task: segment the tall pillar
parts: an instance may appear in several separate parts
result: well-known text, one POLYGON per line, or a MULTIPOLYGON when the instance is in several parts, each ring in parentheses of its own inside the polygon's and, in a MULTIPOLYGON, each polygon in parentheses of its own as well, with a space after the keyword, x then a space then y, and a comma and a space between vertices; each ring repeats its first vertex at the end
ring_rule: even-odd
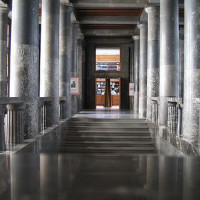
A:
POLYGON ((178 94, 179 98, 183 98, 184 90, 184 28, 181 28, 179 34, 179 96, 178 94))
POLYGON ((59 10, 60 0, 42 0, 42 19, 41 24, 42 28, 41 29, 41 53, 40 76, 40 97, 52 97, 50 112, 48 114, 51 119, 51 125, 59 123, 59 10))
POLYGON ((137 36, 133 36, 134 42, 134 83, 135 87, 134 98, 134 113, 137 114, 138 114, 139 110, 139 64, 140 52, 139 54, 140 50, 140 37, 136 35, 137 36))
MULTIPOLYGON (((77 68, 77 38, 79 23, 77 22, 73 22, 72 25, 73 30, 72 31, 73 35, 72 33, 72 71, 71 75, 72 77, 76 77, 77 75, 77 71, 78 73, 77 68)), ((76 95, 72 95, 72 115, 76 114, 77 112, 77 97, 76 95)))
POLYGON ((7 33, 8 15, 8 8, 6 7, 1 7, 0 5, 0 97, 6 97, 7 95, 7 33))
POLYGON ((183 137, 189 140, 196 141, 199 133, 198 128, 199 130, 199 109, 198 109, 200 101, 200 53, 199 55, 200 49, 200 25, 199 21, 200 17, 200 4, 199 0, 185 0, 185 49, 184 72, 184 98, 183 121, 183 137))
POLYGON ((150 6, 145 9, 148 14, 148 57, 147 76, 147 118, 150 122, 152 118, 152 107, 151 98, 154 97, 158 97, 159 95, 159 77, 160 57, 159 58, 160 50, 160 24, 159 7, 151 6, 150 6))
POLYGON ((179 9, 178 0, 161 0, 160 3, 160 111, 159 115, 160 125, 167 126, 167 101, 166 101, 168 97, 178 97, 178 73, 179 45, 179 9))
MULTIPOLYGON (((130 53, 130 78, 129 76, 130 83, 134 83, 134 47, 132 42, 130 45, 130 51, 129 49, 130 53)), ((129 100, 130 110, 133 111, 134 101, 134 96, 129 96, 129 100)))
POLYGON ((71 101, 70 88, 71 68, 71 43, 71 14, 73 10, 72 4, 61 3, 60 8, 60 30, 59 37, 60 35, 59 46, 59 96, 62 97, 67 97, 67 101, 66 101, 62 111, 63 115, 62 118, 70 118, 71 116, 71 101))
POLYGON ((10 78, 10 97, 20 97, 25 99, 26 103, 26 107, 24 115, 25 123, 25 129, 26 137, 30 138, 35 136, 38 132, 38 87, 39 79, 38 81, 39 73, 39 0, 13 0, 12 5, 12 22, 11 45, 11 55, 10 78))
POLYGON ((80 94, 77 98, 77 111, 79 112, 83 109, 82 104, 83 99, 82 90, 82 86, 83 82, 82 84, 83 71, 82 73, 83 69, 83 42, 84 38, 83 34, 79 34, 77 40, 78 38, 78 45, 77 43, 78 47, 77 46, 78 50, 78 58, 77 62, 78 68, 78 75, 80 79, 80 94))
POLYGON ((146 117, 147 101, 147 37, 148 27, 146 23, 141 23, 137 26, 140 30, 140 53, 139 70, 139 115, 142 117, 146 117))

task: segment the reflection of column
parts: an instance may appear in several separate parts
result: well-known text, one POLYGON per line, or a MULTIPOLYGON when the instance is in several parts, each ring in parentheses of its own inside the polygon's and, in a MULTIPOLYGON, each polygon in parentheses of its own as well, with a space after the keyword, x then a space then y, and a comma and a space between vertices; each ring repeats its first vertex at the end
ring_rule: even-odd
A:
MULTIPOLYGON (((77 75, 77 71, 78 73, 77 68, 77 38, 79 23, 77 22, 73 22, 72 25, 73 30, 72 31, 72 71, 71 75, 76 77, 77 75)), ((76 95, 72 95, 72 115, 76 114, 77 112, 77 97, 76 95)))
POLYGON ((145 186, 145 189, 149 191, 150 191, 151 194, 155 194, 151 197, 147 199, 158 199, 158 195, 159 179, 159 161, 158 157, 154 156, 150 156, 152 157, 147 157, 147 182, 145 186))
MULTIPOLYGON (((11 199, 9 194, 8 193, 10 193, 9 189, 10 189, 9 185, 10 181, 9 179, 10 179, 8 166, 8 162, 9 156, 6 154, 2 154, 0 158, 0 178, 1 176, 0 181, 0 197, 3 193, 7 193, 7 198, 5 197, 4 199, 11 199)), ((3 199, 3 197, 1 198, 3 199)))
POLYGON ((25 131, 24 130, 24 115, 25 105, 18 103, 20 104, 8 104, 7 107, 6 124, 6 145, 18 144, 23 142, 24 140, 25 131))
POLYGON ((159 59, 160 47, 160 24, 159 7, 150 6, 145 9, 148 14, 148 59, 147 78, 147 118, 150 122, 152 115, 151 111, 152 105, 151 98, 154 97, 158 97, 159 95, 159 70, 160 62, 159 64, 160 58, 159 59))
POLYGON ((137 114, 138 114, 139 108, 139 64, 140 52, 139 54, 140 50, 140 37, 138 36, 133 36, 134 42, 134 84, 135 88, 134 95, 134 113, 137 114))
POLYGON ((78 47, 77 46, 78 50, 78 58, 77 62, 78 70, 78 77, 80 78, 80 82, 78 83, 80 83, 79 88, 80 86, 80 96, 77 97, 77 106, 78 106, 77 110, 79 113, 82 109, 82 103, 83 99, 82 92, 82 80, 83 72, 82 74, 83 66, 83 57, 82 53, 83 45, 84 36, 81 34, 79 35, 78 36, 78 45, 77 43, 78 47))
POLYGON ((197 135, 199 134, 199 124, 198 120, 199 120, 198 112, 199 112, 194 103, 195 100, 199 100, 200 96, 200 58, 200 25, 199 21, 200 17, 200 0, 185 0, 185 50, 184 73, 184 98, 183 121, 183 136, 188 139, 193 141, 197 139, 197 135))
POLYGON ((59 122, 59 62, 59 9, 60 1, 58 0, 42 0, 42 18, 41 27, 42 25, 41 34, 41 54, 40 77, 40 96, 43 97, 52 97, 50 117, 51 119, 51 125, 56 124, 59 122))
POLYGON ((159 164, 159 198, 160 200, 167 199, 179 199, 178 186, 177 187, 178 179, 178 158, 166 157, 160 157, 159 164))
POLYGON ((6 106, 2 105, 0 105, 0 152, 2 149, 2 151, 6 150, 5 139, 5 135, 4 122, 5 112, 6 106))
POLYGON ((71 40, 71 13, 73 9, 72 4, 69 4, 61 3, 60 8, 60 38, 59 43, 60 41, 59 49, 60 47, 59 54, 59 96, 62 97, 67 97, 67 102, 65 102, 62 108, 62 119, 71 117, 71 105, 70 88, 71 68, 71 63, 70 65, 71 59, 71 50, 70 46, 71 40))
POLYGON ((5 7, 1 7, 0 5, 0 97, 6 97, 7 95, 7 33, 8 15, 8 9, 5 7))
POLYGON ((143 25, 142 23, 138 25, 138 27, 140 30, 140 52, 139 77, 139 115, 142 117, 146 117, 147 99, 147 35, 148 29, 147 24, 144 23, 143 25))
POLYGON ((167 126, 167 103, 166 99, 169 97, 178 97, 178 63, 179 53, 178 49, 179 33, 178 4, 178 0, 161 0, 160 3, 160 59, 160 113, 159 115, 160 125, 164 125, 167 126))
MULTIPOLYGON (((58 191, 58 156, 56 155, 41 154, 40 157, 40 190, 41 200, 58 199, 58 195, 59 195, 57 191, 58 191)), ((65 173, 68 173, 66 170, 65 173)))
POLYGON ((40 179, 38 170, 39 166, 39 157, 36 155, 28 155, 22 154, 24 155, 18 154, 11 154, 10 157, 10 163, 11 189, 11 197, 10 199, 14 200, 18 200, 27 199, 23 197, 29 196, 28 200, 29 199, 39 199, 40 185, 40 179), (32 198, 29 197, 31 196, 32 198))
POLYGON ((10 78, 10 97, 23 97, 28 99, 25 112, 25 131, 28 137, 34 137, 38 132, 38 87, 39 79, 38 81, 39 71, 39 33, 39 0, 15 0, 12 4, 12 18, 11 51, 11 55, 10 78))
POLYGON ((147 180, 147 157, 145 156, 139 156, 139 168, 138 168, 140 180, 142 185, 145 185, 147 180))
POLYGON ((199 189, 200 183, 200 163, 198 158, 184 158, 183 163, 183 194, 184 200, 193 199, 199 199, 200 193, 199 189))

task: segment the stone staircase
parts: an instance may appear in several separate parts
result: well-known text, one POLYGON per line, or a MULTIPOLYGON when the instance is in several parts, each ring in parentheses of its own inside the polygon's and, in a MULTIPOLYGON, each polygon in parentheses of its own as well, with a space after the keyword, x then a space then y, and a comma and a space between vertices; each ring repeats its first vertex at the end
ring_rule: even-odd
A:
POLYGON ((154 143, 151 138, 147 124, 145 120, 139 119, 108 119, 86 118, 71 118, 61 129, 61 143, 58 150, 59 152, 80 153, 96 153, 111 154, 115 153, 120 154, 156 154, 157 152, 154 143))

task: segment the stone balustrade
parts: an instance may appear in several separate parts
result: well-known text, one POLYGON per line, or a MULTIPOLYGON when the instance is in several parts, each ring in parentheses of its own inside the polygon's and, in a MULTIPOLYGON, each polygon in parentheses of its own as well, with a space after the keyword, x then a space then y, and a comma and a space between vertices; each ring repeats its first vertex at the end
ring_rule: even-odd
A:
MULTIPOLYGON (((6 97, 0 97, 0 151, 4 151, 13 145, 23 143, 24 139, 28 137, 26 137, 25 128, 25 112, 26 106, 28 103, 28 99, 24 98, 6 97)), ((41 97, 43 98, 39 98, 39 102, 38 106, 39 106, 38 118, 39 120, 38 133, 45 130, 53 125, 52 118, 51 108, 52 106, 52 98, 50 97, 41 97)), ((61 112, 66 105, 66 101, 67 101, 66 97, 61 97, 60 100, 60 119, 64 119, 64 116, 62 112, 61 112)))
POLYGON ((67 105, 67 98, 65 97, 60 97, 59 110, 60 121, 61 120, 66 119, 66 115, 67 105))
POLYGON ((12 145, 21 143, 24 139, 25 134, 24 129, 24 113, 25 105, 21 99, 19 98, 13 98, 1 97, 0 100, 0 135, 1 139, 0 150, 6 150, 6 148, 12 145))
POLYGON ((158 120, 159 106, 159 98, 157 97, 152 97, 151 100, 151 120, 154 124, 158 125, 158 120))
POLYGON ((168 112, 167 128, 169 132, 170 133, 174 135, 181 136, 181 132, 182 116, 182 99, 178 98, 167 98, 168 112))

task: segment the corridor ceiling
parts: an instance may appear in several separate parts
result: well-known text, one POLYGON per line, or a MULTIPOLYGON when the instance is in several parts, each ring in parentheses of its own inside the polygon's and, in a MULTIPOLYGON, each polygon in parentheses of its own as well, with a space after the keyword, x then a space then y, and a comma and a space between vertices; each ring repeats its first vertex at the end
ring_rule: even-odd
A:
MULTIPOLYGON (((109 38, 122 39, 131 39, 132 35, 134 35, 138 22, 147 20, 147 15, 144 11, 145 6, 150 3, 155 3, 159 4, 160 0, 61 0, 59 1, 67 3, 69 2, 73 4, 74 8, 74 13, 77 21, 79 21, 81 30, 85 37, 86 38, 104 38, 111 39, 109 38)), ((184 0, 179 0, 180 6, 180 22, 183 26, 183 18, 184 14, 183 5, 184 0)), ((12 2, 10 0, 0 0, 6 3, 12 2)))
POLYGON ((148 1, 149 0, 91 0, 70 0, 71 4, 73 2, 75 14, 80 24, 81 29, 85 37, 117 38, 130 38, 134 34, 134 30, 138 22, 144 8, 148 1))

